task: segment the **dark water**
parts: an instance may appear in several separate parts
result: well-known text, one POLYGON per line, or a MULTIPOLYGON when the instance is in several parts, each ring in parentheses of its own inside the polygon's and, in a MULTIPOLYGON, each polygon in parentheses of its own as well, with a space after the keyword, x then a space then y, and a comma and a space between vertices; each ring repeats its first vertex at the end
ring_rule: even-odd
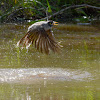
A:
POLYGON ((53 28, 55 35, 56 38, 60 43, 63 47, 62 48, 61 53, 57 54, 50 52, 50 55, 41 54, 35 49, 31 46, 28 51, 25 49, 21 50, 20 48, 16 48, 16 44, 19 39, 26 33, 28 25, 25 25, 8 24, 4 25, 0 25, 0 100, 100 100, 100 31, 98 28, 90 26, 86 26, 64 25, 60 25, 56 27, 53 28))

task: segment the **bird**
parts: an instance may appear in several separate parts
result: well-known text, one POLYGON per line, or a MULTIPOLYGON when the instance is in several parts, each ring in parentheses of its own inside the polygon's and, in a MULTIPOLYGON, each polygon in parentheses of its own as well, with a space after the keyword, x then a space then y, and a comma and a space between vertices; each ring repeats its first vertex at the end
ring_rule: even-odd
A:
POLYGON ((56 41, 53 33, 52 28, 54 25, 58 25, 58 22, 52 21, 53 20, 50 20, 46 21, 42 21, 36 22, 30 26, 29 25, 27 33, 17 42, 17 44, 18 48, 22 43, 22 47, 26 47, 27 50, 29 48, 32 43, 32 45, 34 44, 36 49, 42 53, 44 53, 48 55, 50 52, 51 51, 55 52, 54 53, 58 52, 57 53, 60 51, 60 47, 61 47, 59 43, 56 41))

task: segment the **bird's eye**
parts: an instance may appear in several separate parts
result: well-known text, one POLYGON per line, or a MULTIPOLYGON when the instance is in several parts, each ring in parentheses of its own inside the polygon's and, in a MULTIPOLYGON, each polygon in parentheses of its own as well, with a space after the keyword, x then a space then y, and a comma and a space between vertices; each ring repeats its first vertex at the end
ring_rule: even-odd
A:
POLYGON ((48 22, 49 27, 50 26, 53 26, 53 22, 49 21, 51 22, 48 22))
POLYGON ((54 23, 50 22, 49 21, 49 25, 52 25, 54 23))
POLYGON ((49 22, 50 25, 53 23, 49 22))

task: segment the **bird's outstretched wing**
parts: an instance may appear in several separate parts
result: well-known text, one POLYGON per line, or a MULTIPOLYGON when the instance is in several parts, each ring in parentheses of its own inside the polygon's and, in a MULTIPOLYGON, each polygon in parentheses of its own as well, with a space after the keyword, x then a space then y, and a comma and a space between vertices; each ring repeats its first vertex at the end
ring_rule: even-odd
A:
POLYGON ((39 26, 38 30, 33 29, 35 30, 29 30, 25 35, 25 36, 18 41, 17 45, 18 47, 21 43, 22 44, 24 48, 25 45, 27 49, 30 45, 31 44, 35 44, 35 48, 43 53, 49 54, 50 49, 51 50, 55 53, 55 52, 59 52, 60 48, 60 46, 55 40, 54 35, 53 37, 53 32, 51 30, 45 31, 44 28, 40 27, 39 26))

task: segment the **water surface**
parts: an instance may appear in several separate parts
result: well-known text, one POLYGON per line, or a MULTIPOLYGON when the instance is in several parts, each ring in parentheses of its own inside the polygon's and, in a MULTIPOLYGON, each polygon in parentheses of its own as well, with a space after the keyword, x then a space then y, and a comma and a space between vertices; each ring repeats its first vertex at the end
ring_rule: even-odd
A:
POLYGON ((47 55, 39 53, 35 48, 31 46, 28 51, 25 49, 21 50, 20 48, 16 48, 16 44, 19 39, 26 33, 28 25, 7 24, 5 25, 0 25, 0 90, 0 99, 3 100, 99 100, 100 98, 100 66, 100 31, 98 28, 91 26, 86 26, 64 25, 60 25, 53 28, 54 34, 57 40, 63 46, 61 51, 59 54, 55 54, 52 52, 50 52, 50 55, 47 55))

